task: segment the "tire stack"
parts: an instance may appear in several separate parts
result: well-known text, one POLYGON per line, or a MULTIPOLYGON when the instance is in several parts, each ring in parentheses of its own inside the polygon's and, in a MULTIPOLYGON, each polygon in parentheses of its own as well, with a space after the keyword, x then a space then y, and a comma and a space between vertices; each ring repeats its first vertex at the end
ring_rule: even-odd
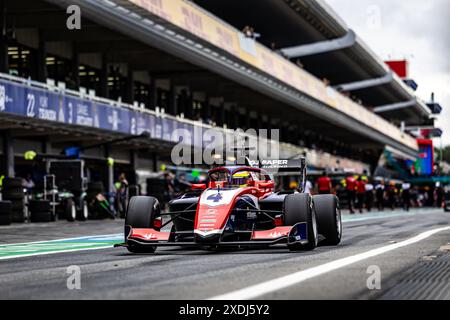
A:
POLYGON ((50 201, 46 200, 30 200, 29 205, 30 217, 30 221, 33 222, 50 222, 55 221, 55 217, 51 209, 50 201))
POLYGON ((25 221, 24 210, 24 200, 25 196, 21 178, 5 178, 3 182, 2 189, 2 194, 3 200, 11 201, 11 218, 12 222, 22 223, 25 221))
POLYGON ((12 208, 11 201, 0 201, 0 225, 10 225, 12 221, 12 208))

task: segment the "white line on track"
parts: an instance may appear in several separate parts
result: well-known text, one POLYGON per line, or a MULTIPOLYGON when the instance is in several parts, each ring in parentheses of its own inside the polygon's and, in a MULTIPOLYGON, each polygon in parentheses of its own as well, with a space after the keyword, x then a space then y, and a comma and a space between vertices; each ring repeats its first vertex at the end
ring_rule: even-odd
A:
POLYGON ((111 245, 106 245, 108 246, 103 246, 88 248, 70 249, 58 251, 41 252, 26 254, 20 254, 9 256, 0 257, 0 260, 7 260, 11 259, 27 257, 33 256, 52 255, 50 254, 64 253, 82 251, 88 251, 106 249, 110 249, 114 247, 111 245))
POLYGON ((124 234, 108 234, 104 235, 100 235, 86 236, 78 237, 66 238, 58 239, 46 240, 30 242, 14 243, 12 243, 0 244, 0 248, 3 247, 20 245, 37 244, 45 243, 58 242, 76 240, 93 239, 101 237, 104 238, 109 237, 113 238, 114 237, 121 236, 124 234))
POLYGON ((412 238, 393 244, 375 249, 355 255, 340 259, 321 265, 308 269, 284 276, 245 288, 221 295, 212 297, 208 300, 244 300, 253 299, 276 291, 281 290, 304 281, 324 274, 329 272, 355 263, 360 261, 380 255, 396 249, 404 247, 421 241, 439 232, 450 230, 450 227, 443 227, 424 232, 412 238))

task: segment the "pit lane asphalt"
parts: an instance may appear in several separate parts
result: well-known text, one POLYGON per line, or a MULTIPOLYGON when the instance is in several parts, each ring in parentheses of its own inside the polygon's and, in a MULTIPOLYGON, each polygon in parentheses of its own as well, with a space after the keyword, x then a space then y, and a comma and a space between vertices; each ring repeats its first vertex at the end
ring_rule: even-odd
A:
MULTIPOLYGON (((423 213, 419 210, 406 215, 400 212, 379 214, 375 213, 371 219, 344 222, 342 243, 336 247, 320 247, 311 252, 291 253, 283 246, 266 249, 219 252, 173 248, 160 248, 154 255, 131 255, 123 248, 70 252, 47 255, 0 260, 0 299, 208 299, 293 273, 408 239, 428 230, 450 226, 450 214, 437 209, 423 213), (81 290, 67 290, 67 266, 76 265, 81 268, 81 290)), ((372 299, 381 298, 401 281, 412 267, 424 259, 433 259, 446 252, 441 248, 450 242, 450 230, 446 230, 416 243, 370 258, 276 291, 257 297, 267 299, 372 299), (373 265, 379 266, 381 273, 381 290, 369 290, 366 283, 369 276, 367 268, 373 265)), ((107 220, 70 223, 62 222, 51 224, 24 224, 0 228, 1 244, 57 239, 70 237, 118 233, 122 232, 123 220, 111 221, 107 220)), ((353 217, 365 219, 366 215, 358 215, 353 217)))

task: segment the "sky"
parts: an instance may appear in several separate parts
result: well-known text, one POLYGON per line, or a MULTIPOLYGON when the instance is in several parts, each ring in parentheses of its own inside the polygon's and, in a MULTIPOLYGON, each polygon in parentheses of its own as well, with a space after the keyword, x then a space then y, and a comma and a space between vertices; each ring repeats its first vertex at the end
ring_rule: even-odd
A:
MULTIPOLYGON (((409 77, 415 80, 419 86, 416 94, 426 102, 430 100, 431 92, 435 92, 435 101, 441 104, 443 111, 435 124, 445 132, 442 138, 443 145, 450 145, 450 0, 325 0, 325 2, 337 12, 350 28, 354 30, 363 41, 384 60, 395 59, 407 59, 409 63, 409 77)), ((435 139, 435 146, 440 147, 440 139, 435 139)))

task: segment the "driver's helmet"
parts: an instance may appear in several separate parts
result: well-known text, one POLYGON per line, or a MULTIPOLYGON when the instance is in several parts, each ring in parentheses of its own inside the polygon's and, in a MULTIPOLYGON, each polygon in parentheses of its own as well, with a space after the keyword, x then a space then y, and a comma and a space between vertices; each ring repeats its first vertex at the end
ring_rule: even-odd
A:
POLYGON ((247 186, 249 178, 251 177, 250 172, 246 171, 241 171, 234 174, 233 173, 231 184, 236 186, 245 187, 247 186))

